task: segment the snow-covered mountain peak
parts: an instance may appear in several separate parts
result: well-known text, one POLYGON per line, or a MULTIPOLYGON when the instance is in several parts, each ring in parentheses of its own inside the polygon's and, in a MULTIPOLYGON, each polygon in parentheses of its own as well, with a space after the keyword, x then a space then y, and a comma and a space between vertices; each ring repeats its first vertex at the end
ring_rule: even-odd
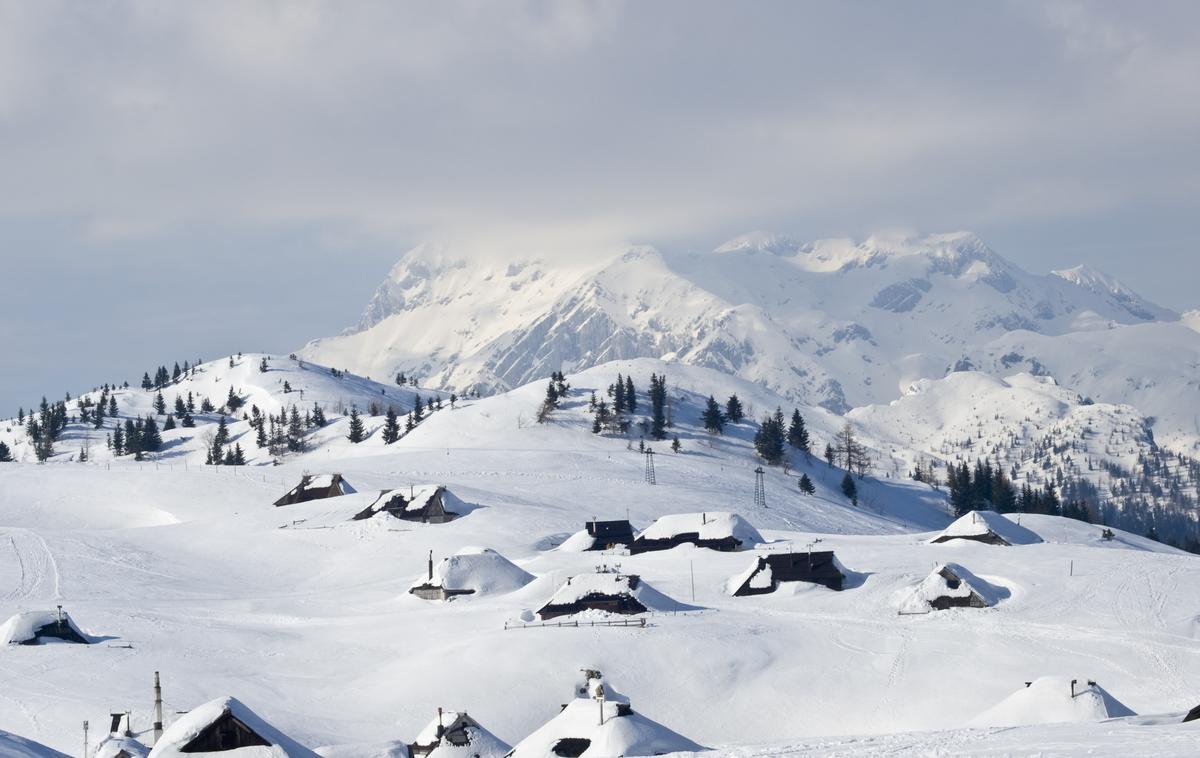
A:
POLYGON ((1112 300, 1136 317, 1146 320, 1173 320, 1176 314, 1147 300, 1115 277, 1088 265, 1078 265, 1071 268, 1052 271, 1052 275, 1083 289, 1112 300))
POLYGON ((792 256, 801 250, 801 243, 790 237, 760 230, 756 230, 736 237, 715 248, 714 252, 719 254, 749 252, 762 252, 780 256, 792 256))
POLYGON ((1182 314, 1181 319, 1182 323, 1195 331, 1200 332, 1200 309, 1194 309, 1186 312, 1182 314))

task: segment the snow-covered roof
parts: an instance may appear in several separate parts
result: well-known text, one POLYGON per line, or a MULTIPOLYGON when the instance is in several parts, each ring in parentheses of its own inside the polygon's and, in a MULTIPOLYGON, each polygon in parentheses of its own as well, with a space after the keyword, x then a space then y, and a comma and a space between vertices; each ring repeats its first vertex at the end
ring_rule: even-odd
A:
POLYGON ((995 535, 1011 545, 1021 545, 1039 543, 1043 540, 1035 533, 1000 513, 992 511, 973 511, 965 514, 951 524, 931 541, 941 541, 954 538, 976 539, 989 534, 995 535))
POLYGON ((747 547, 764 542, 763 538, 759 532, 738 514, 726 512, 705 512, 676 514, 661 517, 639 534, 637 539, 670 539, 681 534, 696 533, 703 540, 716 540, 732 537, 741 542, 742 546, 747 547))
MULTIPOLYGON (((29 611, 16 614, 7 620, 0 628, 0 645, 19 644, 24 644, 36 639, 46 643, 53 643, 61 641, 52 637, 37 637, 37 630, 49 625, 57 624, 60 613, 56 610, 46 610, 44 611, 29 611)), ((91 640, 76 624, 65 611, 61 614, 63 623, 71 630, 86 641, 91 640)))
POLYGON ((123 752, 132 758, 145 758, 151 750, 138 740, 131 737, 125 737, 117 735, 110 735, 100 743, 92 754, 92 758, 117 758, 123 752))
POLYGON ((973 592, 988 606, 994 606, 1002 597, 1002 593, 994 586, 978 577, 964 567, 956 563, 945 563, 938 566, 902 599, 899 610, 903 613, 923 613, 929 610, 936 599, 944 597, 957 598, 969 598, 973 592), (959 579, 956 587, 951 587, 945 574, 947 571, 959 579))
POLYGON ((414 741, 415 746, 426 746, 437 743, 436 747, 426 755, 430 758, 502 758, 512 747, 501 740, 467 714, 444 710, 439 717, 435 717, 418 735, 414 741), (445 738, 438 738, 439 726, 445 728, 445 738), (465 737, 467 741, 462 744, 453 744, 459 737, 465 737))
POLYGON ((450 590, 472 590, 478 595, 507 593, 514 591, 533 581, 534 576, 518 567, 501 554, 489 548, 467 547, 446 558, 434 565, 432 582, 425 575, 412 586, 419 586, 428 584, 450 590))
POLYGON ((687 610, 692 607, 679 602, 660 592, 635 575, 612 573, 589 573, 571 576, 554 594, 547 602, 546 606, 569 605, 578 602, 590 595, 597 594, 608 596, 628 595, 634 598, 648 610, 655 611, 676 611, 687 610))
POLYGON ((518 743, 510 754, 511 758, 558 758, 553 748, 563 739, 589 740, 586 749, 580 754, 580 758, 618 758, 622 756, 649 756, 682 751, 696 751, 705 749, 698 744, 634 711, 629 711, 626 716, 617 714, 628 709, 627 704, 609 701, 603 703, 587 698, 576 698, 565 706, 555 717, 518 743))
POLYGON ((236 698, 226 696, 217 698, 197 707, 181 717, 169 726, 151 751, 150 758, 193 758, 211 753, 184 752, 184 748, 207 728, 226 714, 230 714, 267 742, 269 746, 246 747, 220 752, 221 758, 316 758, 317 754, 293 740, 265 721, 236 698))
POLYGON ((0 756, 7 758, 70 758, 65 754, 38 743, 12 734, 0 729, 0 756))
POLYGON ((1018 690, 968 723, 971 727, 1000 727, 1052 723, 1097 721, 1135 715, 1132 710, 1117 700, 1099 685, 1089 685, 1086 677, 1076 677, 1075 696, 1071 692, 1071 677, 1059 676, 1046 676, 1033 681, 1029 686, 1018 690))
POLYGON ((726 590, 727 594, 733 595, 749 581, 750 588, 767 590, 773 586, 773 574, 769 564, 760 566, 760 561, 757 555, 746 569, 731 577, 726 584, 726 590))

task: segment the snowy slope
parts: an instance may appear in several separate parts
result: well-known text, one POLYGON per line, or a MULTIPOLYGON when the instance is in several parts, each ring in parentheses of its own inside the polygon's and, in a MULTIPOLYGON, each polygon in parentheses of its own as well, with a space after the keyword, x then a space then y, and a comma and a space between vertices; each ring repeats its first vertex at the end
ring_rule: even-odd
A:
MULTIPOLYGON (((437 707, 470 712, 506 743, 517 744, 555 717, 564 698, 547 694, 547 683, 572 681, 581 667, 600 667, 630 697, 637 712, 696 743, 731 750, 844 734, 871 735, 961 727, 1028 681, 1057 674, 1091 678, 1139 714, 1174 714, 1196 705, 1200 560, 1131 534, 1102 542, 1098 527, 1051 517, 1022 517, 1045 542, 1006 548, 975 544, 927 544, 949 522, 943 494, 901 478, 862 481, 860 508, 840 495, 841 470, 793 455, 791 474, 768 468, 766 510, 753 505, 752 422, 742 422, 713 439, 697 423, 704 398, 739 393, 755 419, 783 399, 755 383, 696 366, 641 359, 611 363, 568 377, 573 390, 543 425, 532 421, 545 390, 542 382, 438 411, 393 445, 347 442, 341 433, 273 466, 209 467, 170 460, 0 465, 0 618, 61 603, 103 644, 0 649, 0 728, 66 751, 77 751, 79 723, 130 708, 137 731, 149 728, 152 673, 162 671, 167 714, 231 694, 304 747, 390 744, 413 739, 437 707), (741 599, 726 594, 726 581, 744 569, 750 557, 685 547, 634 556, 553 550, 591 518, 629 518, 640 531, 664 515, 716 511, 734 512, 758 530, 768 550, 832 549, 856 577, 842 593, 818 587, 741 599), (640 577, 666 595, 703 610, 655 615, 645 628, 504 628, 547 602, 567 576, 594 572, 598 563, 640 577), (665 371, 678 455, 656 442, 657 485, 646 484, 636 431, 628 437, 592 435, 586 400, 621 374, 632 376, 643 397, 649 373, 665 371), (443 556, 480 543, 492 547, 537 579, 517 591, 452 603, 427 603, 407 593, 412 581, 425 573, 428 552, 443 556), (475 509, 448 524, 413 524, 390 519, 304 521, 306 514, 364 507, 373 491, 441 481, 475 509), (1009 595, 994 608, 899 617, 895 600, 947 561, 963 565, 1009 595), (307 472, 340 471, 360 494, 277 509, 271 504, 307 472), (795 484, 801 471, 814 479, 816 495, 802 495, 795 484)), ((842 419, 804 407, 816 443, 830 438, 842 419)), ((1154 740, 1158 727, 1124 724, 1154 740)))

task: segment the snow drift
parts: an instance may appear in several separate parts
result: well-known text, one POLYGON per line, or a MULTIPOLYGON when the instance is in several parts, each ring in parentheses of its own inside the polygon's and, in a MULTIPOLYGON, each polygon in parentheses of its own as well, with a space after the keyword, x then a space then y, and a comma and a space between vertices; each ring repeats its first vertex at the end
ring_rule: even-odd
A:
POLYGON ((433 565, 432 577, 426 577, 414 583, 413 587, 429 586, 463 594, 487 595, 508 593, 521 588, 533 581, 534 576, 520 568, 496 551, 489 548, 467 547, 433 565))
POLYGON ((32 645, 54 643, 71 643, 90 644, 93 640, 81 630, 66 612, 52 611, 29 611, 14 615, 0 627, 0 645, 32 645))
POLYGON ((1117 700, 1099 685, 1080 678, 1075 683, 1072 695, 1072 679, 1061 676, 1048 676, 1037 679, 970 721, 968 727, 1005 727, 1051 723, 1099 721, 1114 718, 1136 715, 1132 710, 1117 700))

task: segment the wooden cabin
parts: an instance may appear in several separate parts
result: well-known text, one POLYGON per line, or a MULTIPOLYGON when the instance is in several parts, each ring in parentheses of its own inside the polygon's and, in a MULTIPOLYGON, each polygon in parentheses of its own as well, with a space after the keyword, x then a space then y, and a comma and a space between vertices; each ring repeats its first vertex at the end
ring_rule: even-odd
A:
POLYGON ((570 578, 538 612, 538 616, 543 620, 574 614, 587 610, 596 610, 616 614, 630 615, 648 612, 647 607, 635 596, 641 584, 640 576, 611 573, 580 574, 570 578))
POLYGON ((462 514, 453 509, 459 501, 442 485, 425 485, 420 487, 411 488, 406 492, 402 490, 383 490, 373 503, 353 517, 353 520, 363 520, 382 513, 407 521, 436 524, 447 523, 462 514))
POLYGON ((269 746, 273 744, 260 735, 231 712, 227 710, 206 726, 192 739, 180 748, 180 752, 187 753, 212 752, 225 751, 248 747, 269 746))
POLYGON ((600 521, 594 519, 586 524, 587 533, 593 540, 592 547, 587 549, 592 551, 613 549, 619 546, 624 547, 631 547, 635 540, 632 525, 628 520, 612 520, 600 521))
POLYGON ((355 492, 344 479, 340 473, 316 475, 303 475, 299 484, 274 503, 276 507, 335 497, 355 492))
POLYGON ((758 556, 755 567, 744 575, 733 591, 733 596, 747 596, 772 593, 777 590, 780 584, 788 582, 805 582, 822 585, 837 592, 842 590, 845 576, 838 565, 833 551, 801 553, 775 553, 758 556))

